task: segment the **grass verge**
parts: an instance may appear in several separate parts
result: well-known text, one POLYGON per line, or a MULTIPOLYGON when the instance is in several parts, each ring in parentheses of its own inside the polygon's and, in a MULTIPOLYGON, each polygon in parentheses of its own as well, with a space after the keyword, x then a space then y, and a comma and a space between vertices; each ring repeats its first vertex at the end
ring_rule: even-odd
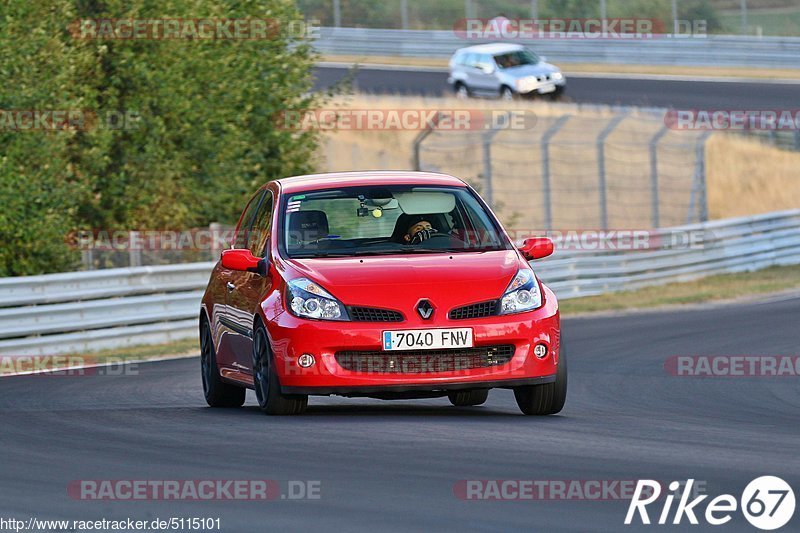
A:
POLYGON ((760 296, 792 289, 800 289, 800 265, 781 267, 773 267, 754 272, 715 275, 689 282, 676 283, 596 296, 563 300, 559 302, 562 315, 567 317, 571 314, 654 308, 671 305, 692 304, 734 299, 751 296, 760 296))
POLYGON ((54 356, 44 356, 25 358, 17 363, 13 362, 13 358, 0 357, 0 375, 29 371, 36 371, 57 370, 72 367, 100 365, 108 363, 121 363, 125 361, 140 361, 170 356, 199 355, 199 349, 198 340, 194 338, 153 345, 138 345, 79 354, 70 354, 54 356))

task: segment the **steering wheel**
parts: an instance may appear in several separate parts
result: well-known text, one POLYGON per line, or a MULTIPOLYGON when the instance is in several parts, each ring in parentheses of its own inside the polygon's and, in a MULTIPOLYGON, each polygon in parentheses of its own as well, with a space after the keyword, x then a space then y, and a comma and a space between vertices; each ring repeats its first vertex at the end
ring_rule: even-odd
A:
POLYGON ((447 239, 451 241, 457 241, 455 243, 466 244, 464 241, 455 236, 448 233, 433 233, 429 238, 419 243, 419 244, 423 246, 427 243, 436 239, 447 239))

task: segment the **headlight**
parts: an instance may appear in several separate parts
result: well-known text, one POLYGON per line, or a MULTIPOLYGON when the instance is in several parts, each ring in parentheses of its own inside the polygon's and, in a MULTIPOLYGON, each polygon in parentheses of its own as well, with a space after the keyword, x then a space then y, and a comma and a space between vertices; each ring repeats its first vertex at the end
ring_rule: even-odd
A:
POLYGON ((542 304, 542 298, 540 288, 537 280, 532 270, 528 269, 522 269, 516 275, 506 290, 501 300, 500 311, 500 315, 517 313, 531 310, 539 308, 542 304))
POLYGON ((300 278, 287 282, 287 299, 289 303, 289 309, 294 316, 316 319, 346 321, 350 319, 344 306, 324 289, 307 278, 300 278))
POLYGON ((551 75, 551 79, 555 81, 559 81, 563 79, 564 77, 563 73, 559 71, 556 72, 555 72, 551 75))

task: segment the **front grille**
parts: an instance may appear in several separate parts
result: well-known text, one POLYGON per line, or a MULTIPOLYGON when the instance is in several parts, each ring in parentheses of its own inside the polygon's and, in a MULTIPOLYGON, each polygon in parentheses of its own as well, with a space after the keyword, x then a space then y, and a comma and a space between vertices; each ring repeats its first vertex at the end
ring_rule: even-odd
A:
POLYGON ((460 307, 452 309, 449 314, 449 318, 453 320, 459 320, 485 317, 495 315, 497 310, 497 303, 496 299, 491 301, 483 302, 460 307))
POLYGON ((379 351, 340 351, 335 353, 336 362, 343 368, 350 371, 369 373, 401 373, 412 374, 438 372, 448 372, 495 366, 508 363, 514 355, 515 345, 495 345, 470 348, 429 350, 415 350, 391 352, 379 351))
POLYGON ((403 315, 399 312, 391 310, 367 307, 349 307, 348 309, 351 320, 359 322, 403 322, 403 315))

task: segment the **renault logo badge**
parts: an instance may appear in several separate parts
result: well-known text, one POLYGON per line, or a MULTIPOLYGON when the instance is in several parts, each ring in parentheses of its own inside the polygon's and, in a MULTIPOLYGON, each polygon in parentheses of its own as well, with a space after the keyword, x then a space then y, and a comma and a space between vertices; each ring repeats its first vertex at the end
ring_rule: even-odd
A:
POLYGON ((422 299, 417 303, 416 309, 421 318, 427 320, 432 318, 434 310, 434 308, 430 302, 426 299, 422 299))

